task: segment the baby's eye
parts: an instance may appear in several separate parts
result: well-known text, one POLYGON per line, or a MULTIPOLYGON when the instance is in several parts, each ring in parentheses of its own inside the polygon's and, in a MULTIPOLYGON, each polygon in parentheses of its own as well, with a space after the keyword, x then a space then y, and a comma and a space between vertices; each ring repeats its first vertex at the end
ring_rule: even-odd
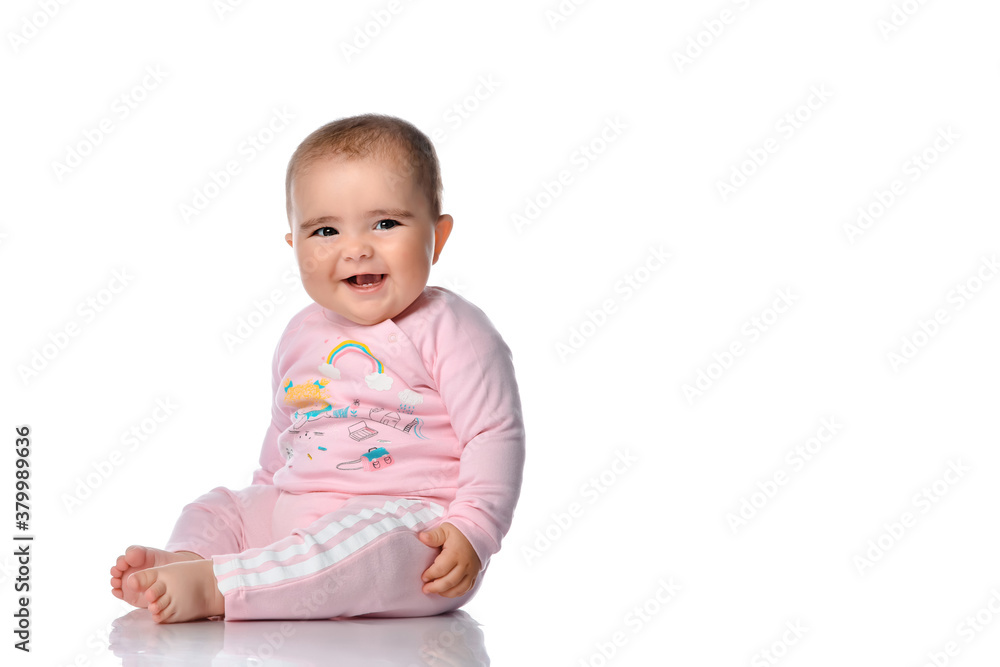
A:
POLYGON ((331 227, 323 227, 314 231, 312 235, 326 236, 330 236, 338 234, 337 230, 331 227))
POLYGON ((380 220, 376 225, 376 229, 387 230, 399 225, 400 224, 398 221, 391 219, 386 219, 384 220, 380 220))

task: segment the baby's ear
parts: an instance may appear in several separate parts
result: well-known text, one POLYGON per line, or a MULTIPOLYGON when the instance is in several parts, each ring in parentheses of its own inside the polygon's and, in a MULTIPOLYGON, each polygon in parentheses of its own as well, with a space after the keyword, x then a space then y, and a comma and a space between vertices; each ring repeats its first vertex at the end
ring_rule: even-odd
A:
POLYGON ((440 216, 435 225, 435 246, 432 260, 432 264, 436 263, 449 237, 453 227, 453 219, 451 215, 444 214, 440 216))
POLYGON ((285 239, 287 243, 290 247, 293 247, 292 234, 288 232, 285 236, 285 239))

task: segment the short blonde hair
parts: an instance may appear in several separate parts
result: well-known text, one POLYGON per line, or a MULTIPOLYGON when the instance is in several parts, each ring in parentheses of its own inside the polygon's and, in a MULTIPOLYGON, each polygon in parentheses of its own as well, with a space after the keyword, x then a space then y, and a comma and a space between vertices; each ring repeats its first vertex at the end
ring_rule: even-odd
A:
POLYGON ((305 138, 296 149, 289 161, 286 173, 286 211, 290 224, 292 212, 291 190, 294 177, 316 161, 329 157, 342 156, 352 160, 370 157, 391 158, 398 162, 406 176, 413 175, 427 197, 433 222, 441 216, 441 200, 443 188, 437 156, 433 145, 428 137, 409 122, 392 116, 373 114, 363 114, 334 121, 320 127, 305 138))

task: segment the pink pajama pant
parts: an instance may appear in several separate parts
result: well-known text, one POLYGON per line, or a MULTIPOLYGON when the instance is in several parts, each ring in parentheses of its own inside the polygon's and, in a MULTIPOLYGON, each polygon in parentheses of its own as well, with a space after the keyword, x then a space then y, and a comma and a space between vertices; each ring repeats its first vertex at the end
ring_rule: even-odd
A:
POLYGON ((190 551, 213 560, 214 573, 226 601, 226 620, 275 619, 320 619, 362 616, 405 617, 434 615, 454 610, 471 600, 480 587, 485 572, 480 572, 473 590, 455 599, 423 593, 421 576, 440 551, 422 544, 415 534, 435 526, 447 508, 426 499, 379 496, 346 496, 325 492, 291 494, 270 485, 254 485, 236 492, 220 486, 185 506, 165 548, 169 551, 190 551))

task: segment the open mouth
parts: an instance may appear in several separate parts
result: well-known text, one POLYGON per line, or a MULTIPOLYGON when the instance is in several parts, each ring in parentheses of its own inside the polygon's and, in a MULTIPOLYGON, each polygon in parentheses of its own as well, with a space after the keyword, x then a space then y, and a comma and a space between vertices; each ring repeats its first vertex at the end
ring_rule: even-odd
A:
POLYGON ((353 286, 364 289, 374 289, 381 285, 384 280, 386 274, 358 274, 348 278, 345 280, 353 286))

